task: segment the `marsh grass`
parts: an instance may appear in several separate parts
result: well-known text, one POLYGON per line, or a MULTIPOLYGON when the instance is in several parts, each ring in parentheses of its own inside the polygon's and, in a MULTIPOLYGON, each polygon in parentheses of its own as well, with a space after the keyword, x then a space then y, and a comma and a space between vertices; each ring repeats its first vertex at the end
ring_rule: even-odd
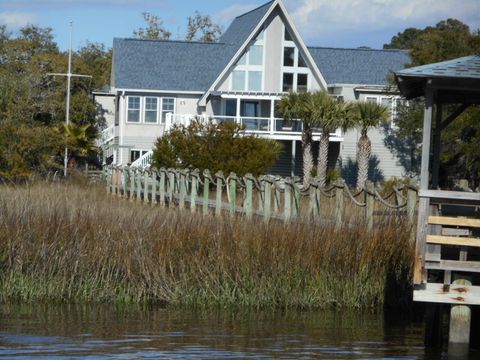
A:
POLYGON ((409 243, 406 225, 399 221, 377 226, 373 232, 367 233, 360 220, 353 226, 336 231, 332 228, 314 223, 297 222, 286 224, 275 221, 266 224, 260 220, 247 221, 243 218, 218 218, 129 202, 106 194, 104 188, 79 184, 37 183, 29 186, 4 186, 0 188, 0 301, 97 302, 153 302, 179 306, 243 306, 257 308, 273 307, 278 308, 366 307, 373 308, 387 303, 391 292, 395 299, 409 298, 407 292, 413 256, 413 245, 409 243))

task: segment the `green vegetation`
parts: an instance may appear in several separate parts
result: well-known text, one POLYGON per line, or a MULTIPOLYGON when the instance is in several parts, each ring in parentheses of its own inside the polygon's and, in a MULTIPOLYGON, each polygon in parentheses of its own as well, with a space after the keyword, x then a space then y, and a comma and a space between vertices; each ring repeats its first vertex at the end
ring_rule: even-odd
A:
POLYGON ((226 175, 233 171, 238 175, 249 173, 256 175, 264 174, 268 168, 272 166, 280 154, 281 146, 278 142, 245 134, 240 124, 229 122, 217 124, 211 121, 203 123, 196 118, 188 127, 175 125, 167 134, 157 139, 154 150, 153 159, 153 165, 158 168, 162 167, 171 168, 197 168, 202 171, 209 168, 212 172, 223 171, 226 175))
POLYGON ((277 222, 249 221, 241 217, 220 219, 171 209, 152 208, 107 196, 104 189, 78 185, 38 183, 29 187, 0 187, 0 301, 121 302, 155 302, 173 305, 216 306, 241 306, 257 308, 321 308, 331 306, 353 308, 374 308, 389 303, 390 296, 396 301, 407 301, 412 296, 408 292, 411 265, 413 261, 413 245, 409 242, 405 224, 380 225, 368 234, 362 226, 337 230, 314 223, 297 223, 285 224, 277 222))

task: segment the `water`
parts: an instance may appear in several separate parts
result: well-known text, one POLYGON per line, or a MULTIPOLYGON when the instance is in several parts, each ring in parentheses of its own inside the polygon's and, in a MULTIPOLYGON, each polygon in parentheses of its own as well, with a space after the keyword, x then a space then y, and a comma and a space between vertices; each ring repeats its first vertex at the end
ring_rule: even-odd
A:
MULTIPOLYGON (((404 318, 393 320, 382 314, 360 313, 343 313, 331 311, 307 312, 264 312, 228 311, 208 312, 164 309, 157 307, 78 305, 1 305, 0 310, 0 358, 28 359, 32 358, 65 359, 79 358, 102 359, 133 359, 144 358, 167 359, 196 359, 200 358, 217 359, 263 358, 302 359, 314 358, 327 359, 430 359, 447 358, 445 352, 427 352, 423 345, 423 324, 404 318)), ((480 358, 479 353, 471 353, 469 359, 480 358)))

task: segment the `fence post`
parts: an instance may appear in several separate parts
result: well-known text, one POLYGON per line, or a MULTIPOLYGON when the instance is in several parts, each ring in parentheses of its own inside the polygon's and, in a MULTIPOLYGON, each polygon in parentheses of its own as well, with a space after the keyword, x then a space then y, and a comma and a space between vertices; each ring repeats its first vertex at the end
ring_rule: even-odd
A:
POLYGON ((129 166, 130 182, 129 200, 132 201, 133 201, 134 196, 135 192, 135 169, 133 169, 130 167, 129 166))
POLYGON ((336 199, 335 218, 335 229, 340 229, 343 223, 345 205, 344 202, 344 188, 345 184, 342 180, 338 180, 335 182, 336 192, 336 196, 335 194, 336 199))
POLYGON ((145 169, 144 170, 144 186, 143 190, 144 195, 143 197, 143 201, 146 205, 148 202, 149 197, 148 194, 148 186, 149 174, 149 170, 145 169))
POLYGON ((198 189, 198 181, 199 171, 200 170, 196 169, 190 174, 191 178, 191 184, 190 205, 190 210, 193 214, 196 210, 197 193, 198 189))
POLYGON ((141 171, 139 168, 136 173, 137 175, 137 189, 136 201, 140 201, 141 199, 142 186, 141 182, 142 176, 141 171))
POLYGON ((268 222, 271 216, 271 198, 272 194, 271 189, 272 191, 272 185, 270 181, 270 177, 265 177, 263 181, 264 181, 264 222, 268 222))
POLYGON ((161 207, 165 207, 165 190, 166 174, 166 170, 163 168, 161 168, 160 171, 160 175, 159 194, 159 202, 161 207))
POLYGON ((202 211, 204 215, 208 215, 209 211, 209 201, 210 181, 210 173, 208 170, 204 170, 204 177, 203 196, 203 206, 202 211))
POLYGON ((157 187, 157 171, 153 170, 151 170, 151 204, 152 206, 156 205, 157 201, 156 199, 157 197, 156 193, 157 187))
POLYGON ((290 178, 286 178, 285 180, 284 201, 284 221, 287 222, 290 220, 292 212, 291 211, 291 205, 292 201, 291 194, 291 189, 292 183, 290 178))
POLYGON ((293 191, 293 199, 292 216, 293 218, 297 218, 299 215, 300 207, 299 209, 300 203, 299 204, 300 198, 300 190, 298 186, 295 181, 294 179, 292 183, 293 191))
POLYGON ((415 189, 410 186, 409 185, 407 192, 407 218, 409 222, 409 223, 413 225, 415 221, 414 217, 415 213, 415 209, 417 201, 417 193, 415 189))
POLYGON ((117 195, 117 186, 116 182, 117 172, 117 167, 116 167, 112 169, 112 189, 111 191, 112 195, 117 195))
POLYGON ((281 193, 278 187, 277 178, 276 178, 272 181, 274 181, 273 188, 273 213, 279 215, 280 213, 280 205, 281 193))
POLYGON ((216 187, 217 185, 216 192, 216 199, 215 214, 216 216, 220 216, 222 211, 222 183, 223 173, 220 171, 215 174, 216 176, 216 187))
POLYGON ((374 207, 375 205, 375 190, 373 182, 372 182, 368 180, 365 183, 364 193, 366 206, 365 207, 365 214, 366 218, 365 218, 368 230, 372 230, 373 228, 374 207))
POLYGON ((186 180, 187 182, 186 175, 187 173, 183 171, 179 171, 178 175, 179 177, 179 207, 182 211, 185 207, 186 187, 186 180))
POLYGON ((254 177, 250 174, 246 174, 244 178, 245 179, 246 189, 246 195, 244 207, 245 207, 245 212, 247 219, 252 219, 253 215, 253 181, 252 177, 254 177))
POLYGON ((123 166, 122 168, 123 192, 122 196, 123 198, 127 198, 128 181, 129 179, 128 174, 128 170, 123 166))
POLYGON ((234 216, 236 211, 237 202, 236 191, 237 178, 236 174, 232 172, 229 177, 229 184, 230 204, 230 216, 234 216))
POLYGON ((168 176, 169 181, 168 182, 168 206, 171 207, 174 205, 174 200, 175 180, 175 174, 172 169, 169 169, 168 176))
POLYGON ((110 193, 110 180, 109 171, 109 167, 105 165, 104 168, 104 177, 106 185, 106 188, 107 194, 110 193))

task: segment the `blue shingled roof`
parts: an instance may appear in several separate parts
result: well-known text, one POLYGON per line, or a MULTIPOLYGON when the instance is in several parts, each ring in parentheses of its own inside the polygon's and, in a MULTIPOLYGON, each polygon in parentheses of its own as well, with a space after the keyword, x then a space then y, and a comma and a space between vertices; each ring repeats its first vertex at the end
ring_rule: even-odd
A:
POLYGON ((395 72, 399 76, 409 76, 432 77, 470 78, 480 79, 480 55, 472 55, 468 56, 446 61, 429 64, 406 69, 395 72))
POLYGON ((114 86, 118 88, 183 91, 206 91, 226 65, 237 50, 237 46, 215 43, 152 40, 124 39, 115 38, 113 43, 114 55, 114 86))
POLYGON ((377 85, 387 85, 387 75, 392 72, 405 68, 406 64, 411 62, 408 52, 403 50, 394 50, 352 49, 313 47, 308 48, 320 71, 328 84, 354 84, 377 85))
POLYGON ((221 37, 219 42, 227 44, 237 44, 238 46, 242 45, 251 33, 268 11, 273 2, 273 0, 253 10, 235 18, 233 22, 221 37))

